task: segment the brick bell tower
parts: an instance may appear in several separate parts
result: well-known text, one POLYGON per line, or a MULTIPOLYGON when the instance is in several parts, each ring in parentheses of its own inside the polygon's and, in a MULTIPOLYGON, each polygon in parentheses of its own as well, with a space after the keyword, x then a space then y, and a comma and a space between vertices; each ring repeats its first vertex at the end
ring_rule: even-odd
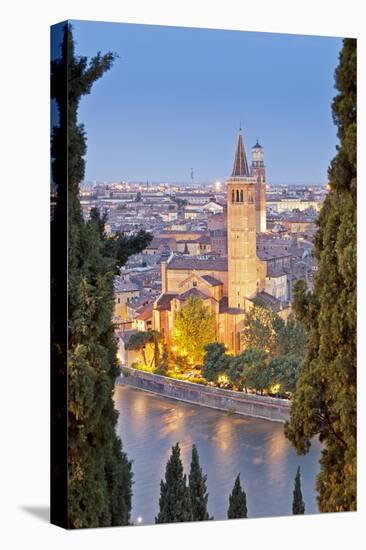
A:
POLYGON ((252 148, 252 156, 251 175, 256 178, 256 229, 258 233, 262 232, 266 232, 266 177, 264 161, 264 150, 257 140, 256 144, 252 148))
POLYGON ((255 197, 257 177, 250 175, 244 147, 243 137, 240 127, 232 173, 226 181, 227 185, 227 220, 228 242, 228 306, 234 308, 246 309, 246 298, 251 298, 255 296, 257 291, 256 284, 256 202, 255 197))

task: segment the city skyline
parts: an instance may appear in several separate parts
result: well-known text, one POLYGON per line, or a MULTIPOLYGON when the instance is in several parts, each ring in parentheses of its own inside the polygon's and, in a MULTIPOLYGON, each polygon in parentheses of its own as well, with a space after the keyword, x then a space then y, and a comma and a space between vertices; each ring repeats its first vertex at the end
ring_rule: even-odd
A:
POLYGON ((80 121, 89 129, 85 181, 154 181, 179 182, 190 181, 193 167, 195 182, 223 181, 232 169, 227 163, 240 126, 243 130, 244 142, 248 157, 257 138, 264 147, 269 184, 313 184, 326 182, 329 159, 335 154, 337 140, 329 106, 334 94, 333 77, 342 40, 336 38, 248 32, 73 21, 77 55, 89 55, 95 41, 102 53, 109 50, 119 54, 113 70, 95 86, 93 95, 84 97, 80 105, 80 121), (169 42, 169 52, 164 46, 169 42))

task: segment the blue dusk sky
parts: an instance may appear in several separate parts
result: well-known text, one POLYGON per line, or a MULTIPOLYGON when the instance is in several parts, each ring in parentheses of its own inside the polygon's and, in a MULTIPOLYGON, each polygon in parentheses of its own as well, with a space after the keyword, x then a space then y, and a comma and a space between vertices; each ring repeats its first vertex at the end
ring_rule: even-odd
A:
POLYGON ((264 148, 268 183, 326 183, 328 165, 335 152, 337 140, 331 114, 331 101, 336 92, 334 85, 334 73, 343 41, 337 38, 125 24, 72 21, 77 55, 93 56, 97 51, 118 53, 119 57, 110 71, 94 84, 91 94, 82 98, 79 110, 79 121, 85 124, 88 141, 85 180, 112 181, 130 180, 141 181, 188 181, 193 167, 195 181, 223 180, 231 171, 238 130, 241 121, 248 160, 252 157, 250 149, 258 138, 264 148))

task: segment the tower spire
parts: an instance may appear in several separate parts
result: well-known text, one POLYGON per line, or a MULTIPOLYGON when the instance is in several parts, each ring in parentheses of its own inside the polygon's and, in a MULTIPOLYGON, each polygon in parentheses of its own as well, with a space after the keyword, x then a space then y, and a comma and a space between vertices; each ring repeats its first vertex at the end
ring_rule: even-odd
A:
POLYGON ((231 177, 244 176, 250 176, 244 147, 243 138, 240 127, 237 145, 232 173, 231 177))

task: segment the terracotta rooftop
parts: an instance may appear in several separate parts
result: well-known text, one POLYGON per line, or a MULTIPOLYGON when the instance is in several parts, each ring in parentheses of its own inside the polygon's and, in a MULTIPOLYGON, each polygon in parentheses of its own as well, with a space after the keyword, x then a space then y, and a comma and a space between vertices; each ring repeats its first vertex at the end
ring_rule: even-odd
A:
POLYGON ((186 301, 189 297, 193 296, 199 298, 203 300, 209 298, 209 296, 208 296, 195 287, 193 287, 188 290, 182 294, 177 296, 177 300, 178 299, 182 302, 186 301))
POLYGON ((267 276, 272 278, 281 277, 287 274, 282 270, 277 269, 270 267, 269 267, 267 272, 267 276))
POLYGON ((155 305, 156 309, 161 310, 165 310, 169 309, 170 311, 171 300, 179 295, 175 294, 177 293, 172 294, 164 293, 166 294, 161 294, 155 303, 155 305))
MULTIPOLYGON (((257 294, 257 303, 260 303, 264 307, 273 310, 274 312, 278 312, 284 309, 288 308, 288 302, 283 302, 279 300, 275 297, 265 292, 261 292, 257 294)), ((256 301, 255 297, 252 301, 256 301)))
POLYGON ((268 260, 280 258, 287 258, 292 256, 292 255, 289 251, 277 250, 273 248, 269 249, 271 250, 257 250, 257 254, 258 258, 265 261, 268 260))
POLYGON ((168 265, 168 269, 179 270, 185 270, 208 271, 227 271, 228 267, 227 258, 203 259, 174 256, 168 265))
POLYGON ((216 286, 223 285, 223 282, 210 275, 203 275, 202 278, 203 279, 211 286, 216 286))
POLYGON ((211 242, 211 238, 209 236, 205 235, 203 236, 198 238, 196 242, 202 244, 210 244, 211 242))
POLYGON ((140 320, 145 321, 151 318, 152 317, 152 313, 153 305, 152 303, 148 304, 148 305, 141 308, 141 311, 138 312, 138 315, 136 319, 140 320))
POLYGON ((137 291, 139 290, 137 286, 131 282, 129 281, 123 281, 122 279, 116 278, 114 282, 114 291, 117 292, 132 292, 137 291))

